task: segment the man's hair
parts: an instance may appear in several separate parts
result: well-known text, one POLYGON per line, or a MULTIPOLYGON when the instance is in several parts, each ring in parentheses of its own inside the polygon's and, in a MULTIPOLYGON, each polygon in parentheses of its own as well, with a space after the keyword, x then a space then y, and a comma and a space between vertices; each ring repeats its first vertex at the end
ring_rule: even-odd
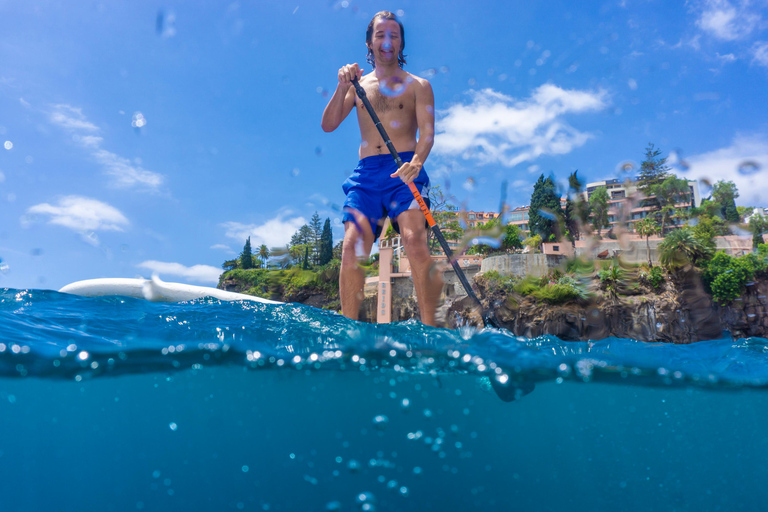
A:
POLYGON ((377 20, 392 20, 397 22, 400 28, 400 35, 401 47, 398 56, 398 63, 401 69, 406 63, 406 57, 403 52, 405 47, 405 40, 404 27, 402 23, 395 14, 389 11, 381 11, 376 13, 369 24, 366 33, 366 45, 368 49, 366 60, 375 69, 375 59, 371 48, 374 24, 375 24, 377 20))

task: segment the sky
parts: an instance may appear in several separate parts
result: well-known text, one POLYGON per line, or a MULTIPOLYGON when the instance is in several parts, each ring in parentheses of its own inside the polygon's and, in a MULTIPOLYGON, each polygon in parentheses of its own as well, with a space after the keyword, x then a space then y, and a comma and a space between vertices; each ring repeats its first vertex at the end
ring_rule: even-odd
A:
POLYGON ((193 2, 0 0, 0 288, 56 289, 76 280, 104 277, 148 277, 156 272, 163 280, 215 286, 223 261, 236 257, 249 235, 253 245, 282 246, 315 213, 332 221, 335 242, 341 237, 342 182, 355 166, 360 139, 353 113, 334 133, 323 133, 319 122, 342 65, 358 61, 367 73, 365 30, 374 13, 386 9, 397 13, 405 26, 407 71, 429 79, 435 92, 436 139, 424 168, 459 208, 497 212, 503 195, 511 207, 529 204, 533 184, 542 172, 563 183, 575 169, 585 182, 620 177, 627 161, 638 167, 650 142, 668 156, 676 175, 702 181, 734 180, 740 193, 737 205, 768 207, 768 3, 764 0, 615 1, 430 1, 373 2, 360 0, 193 2))

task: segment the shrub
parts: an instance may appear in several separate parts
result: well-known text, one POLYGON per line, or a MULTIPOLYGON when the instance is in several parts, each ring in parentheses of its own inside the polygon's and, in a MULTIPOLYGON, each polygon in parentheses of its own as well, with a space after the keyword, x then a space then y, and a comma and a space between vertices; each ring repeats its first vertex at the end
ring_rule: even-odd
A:
POLYGON ((639 275, 639 279, 641 283, 649 287, 654 290, 658 290, 665 281, 663 270, 660 266, 654 266, 647 270, 641 270, 639 275))
POLYGON ((757 272, 766 273, 765 261, 753 255, 738 258, 732 257, 722 252, 718 252, 709 262, 702 276, 705 284, 711 292, 714 300, 722 304, 728 303, 740 295, 746 283, 752 280, 757 272))

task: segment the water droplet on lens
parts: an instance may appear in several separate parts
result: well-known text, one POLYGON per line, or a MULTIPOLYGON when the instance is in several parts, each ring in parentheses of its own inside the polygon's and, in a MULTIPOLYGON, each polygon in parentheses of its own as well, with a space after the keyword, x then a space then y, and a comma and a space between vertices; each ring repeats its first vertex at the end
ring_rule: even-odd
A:
POLYGON ((396 15, 399 17, 403 17, 405 14, 404 10, 400 9, 396 11, 396 15))
POLYGON ((13 147, 13 143, 10 141, 5 141, 4 146, 5 149, 7 150, 11 150, 13 147))
POLYGON ((291 175, 295 177, 299 175, 300 174, 300 170, 297 168, 293 168, 291 172, 291 175))
POLYGON ((738 172, 743 175, 751 175, 759 172, 761 167, 759 163, 754 161, 745 161, 740 163, 738 167, 738 172))
POLYGON ((468 191, 473 191, 475 188, 476 181, 473 177, 468 177, 463 185, 463 188, 468 191))
POLYGON ((147 123, 146 119, 141 112, 135 112, 132 117, 132 124, 131 122, 132 127, 136 128, 140 128, 144 127, 147 123))
POLYGON ((172 422, 168 424, 170 425, 169 426, 170 430, 175 431, 176 431, 178 427, 176 423, 172 422))
POLYGON ((322 156, 322 153, 323 151, 321 147, 316 147, 315 149, 315 153, 317 157, 322 156))
POLYGON ((635 163, 631 161, 625 161, 618 164, 616 170, 620 173, 627 173, 625 174, 633 173, 637 167, 635 163))

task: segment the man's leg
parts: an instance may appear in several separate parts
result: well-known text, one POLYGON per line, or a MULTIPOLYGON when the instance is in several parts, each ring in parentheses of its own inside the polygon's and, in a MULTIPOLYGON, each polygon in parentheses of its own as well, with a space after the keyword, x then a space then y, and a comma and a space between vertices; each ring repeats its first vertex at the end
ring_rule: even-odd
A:
POLYGON ((340 297, 343 315, 351 319, 357 320, 359 316, 359 311, 363 296, 363 291, 365 276, 358 264, 359 259, 369 257, 374 237, 369 221, 361 213, 354 211, 354 215, 357 223, 350 221, 345 222, 345 234, 342 249, 342 256, 339 285, 340 289, 340 297))
POLYGON ((401 213, 397 218, 405 251, 410 263, 414 285, 421 315, 421 320, 424 324, 434 326, 437 306, 443 284, 440 274, 433 267, 433 262, 427 246, 426 230, 424 217, 421 211, 413 209, 401 213))

